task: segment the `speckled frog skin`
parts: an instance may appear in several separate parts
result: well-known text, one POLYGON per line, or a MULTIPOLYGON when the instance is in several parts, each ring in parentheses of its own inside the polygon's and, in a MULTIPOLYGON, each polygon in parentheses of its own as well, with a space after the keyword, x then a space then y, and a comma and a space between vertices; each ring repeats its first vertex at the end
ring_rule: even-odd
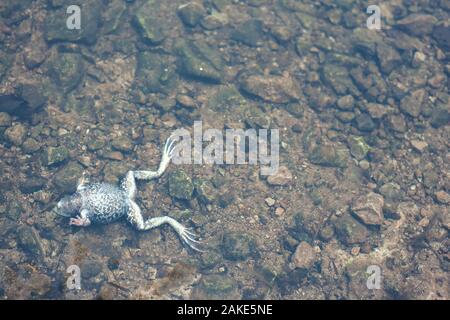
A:
POLYGON ((164 172, 168 166, 174 153, 175 147, 175 140, 169 138, 166 142, 159 167, 157 171, 129 171, 124 178, 119 186, 106 183, 97 183, 87 184, 83 176, 78 186, 76 193, 59 201, 56 207, 57 213, 66 217, 70 217, 70 225, 82 227, 88 226, 93 223, 99 223, 104 224, 112 222, 126 216, 127 221, 137 229, 142 231, 152 229, 164 224, 168 224, 173 227, 183 241, 193 249, 198 251, 202 251, 194 245, 200 242, 193 238, 195 235, 176 220, 168 216, 164 216, 152 218, 145 221, 138 206, 135 201, 136 187, 135 179, 146 180, 151 180, 160 177, 164 172))

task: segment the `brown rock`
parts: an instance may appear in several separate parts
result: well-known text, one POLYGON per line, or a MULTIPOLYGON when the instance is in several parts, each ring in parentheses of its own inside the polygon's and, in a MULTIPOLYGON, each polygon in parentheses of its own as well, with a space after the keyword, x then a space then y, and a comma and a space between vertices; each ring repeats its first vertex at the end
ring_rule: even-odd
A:
POLYGON ((446 204, 450 204, 450 195, 446 192, 442 190, 441 191, 437 191, 435 194, 436 199, 439 203, 446 204))
POLYGON ((435 24, 439 21, 434 16, 425 14, 412 14, 397 22, 397 26, 401 29, 412 35, 416 36, 420 36, 427 35, 431 33, 435 24))
POLYGON ((284 186, 288 184, 292 181, 293 177, 291 173, 287 167, 283 166, 279 167, 278 172, 272 175, 271 175, 267 178, 267 182, 271 185, 280 186, 284 186))
POLYGON ((287 103, 295 101, 299 99, 299 90, 297 82, 293 78, 288 75, 284 76, 270 76, 253 75, 243 78, 240 84, 242 89, 248 93, 256 96, 268 102, 279 103, 287 103))
POLYGON ((365 224, 370 225, 381 225, 384 219, 383 212, 384 198, 379 194, 373 193, 375 192, 371 192, 365 196, 361 196, 355 199, 352 204, 352 209, 353 213, 361 219, 365 224))
POLYGON ((312 267, 317 258, 316 252, 313 247, 309 244, 307 242, 303 241, 297 247, 294 253, 291 258, 291 262, 292 262, 295 268, 297 268, 308 269, 312 267))

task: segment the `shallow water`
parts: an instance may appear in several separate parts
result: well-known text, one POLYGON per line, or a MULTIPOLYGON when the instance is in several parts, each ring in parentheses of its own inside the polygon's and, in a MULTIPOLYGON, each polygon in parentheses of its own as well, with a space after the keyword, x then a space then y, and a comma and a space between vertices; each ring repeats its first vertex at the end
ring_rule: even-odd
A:
POLYGON ((447 0, 392 0, 367 14, 368 1, 222 0, 192 1, 122 0, 95 1, 57 0, 5 0, 0 6, 0 298, 7 299, 448 299, 450 173, 449 131, 450 109, 450 7, 447 0), (278 172, 269 176, 261 174, 261 152, 255 163, 239 164, 237 158, 207 165, 199 155, 210 144, 205 137, 192 151, 192 162, 181 164, 174 160, 159 179, 137 182, 137 202, 145 218, 169 215, 196 233, 205 252, 196 252, 185 245, 169 225, 142 232, 136 230, 124 220, 82 228, 69 225, 69 220, 53 210, 60 199, 75 192, 83 173, 91 182, 118 183, 129 170, 157 170, 165 140, 179 128, 195 137, 212 129, 226 136, 227 129, 253 129, 259 137, 268 128, 268 140, 259 147, 280 147, 271 160, 279 160, 278 172), (77 8, 67 13, 70 4, 80 8, 80 29, 69 29, 77 26, 77 8), (379 29, 371 27, 378 10, 381 17, 379 29), (193 125, 201 122, 202 128, 196 133, 193 125))

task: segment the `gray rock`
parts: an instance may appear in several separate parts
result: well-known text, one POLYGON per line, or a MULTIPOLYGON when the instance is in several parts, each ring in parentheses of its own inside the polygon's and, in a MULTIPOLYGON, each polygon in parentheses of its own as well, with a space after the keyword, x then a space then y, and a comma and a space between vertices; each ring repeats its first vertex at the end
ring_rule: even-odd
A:
POLYGON ((237 289, 237 285, 235 281, 230 277, 226 275, 218 274, 213 274, 209 275, 203 275, 200 281, 198 286, 193 290, 192 294, 192 298, 201 300, 208 299, 216 299, 220 300, 233 299, 240 299, 240 295, 237 289))
POLYGON ((410 116, 415 118, 419 116, 421 112, 424 102, 426 98, 426 93, 425 89, 418 89, 403 98, 400 103, 400 110, 406 114, 410 116))
POLYGON ((412 14, 400 20, 396 24, 396 26, 401 29, 412 35, 417 36, 422 36, 430 34, 432 31, 434 26, 438 21, 438 19, 432 15, 424 14, 412 14))
POLYGON ((60 53, 50 61, 49 74, 54 80, 56 84, 62 88, 65 93, 69 92, 76 88, 83 78, 85 73, 84 66, 81 55, 77 53, 60 53))
POLYGON ((390 182, 381 186, 379 190, 380 194, 384 196, 387 200, 396 201, 400 200, 401 196, 401 186, 396 183, 390 182))
POLYGON ((248 235, 241 233, 226 233, 223 238, 222 247, 224 257, 229 260, 239 261, 240 260, 245 260, 251 256, 255 252, 254 243, 248 235))
POLYGON ((353 110, 354 106, 354 99, 352 95, 347 95, 340 97, 337 101, 337 107, 342 110, 346 111, 353 110))
POLYGON ((195 180, 194 181, 195 191, 200 201, 205 204, 209 204, 214 202, 216 200, 217 196, 217 191, 213 185, 209 180, 197 179, 195 180))
POLYGON ((433 108, 431 115, 431 119, 430 122, 433 127, 438 128, 439 128, 450 123, 450 109, 449 104, 445 105, 446 104, 440 104, 433 108))
POLYGON ((352 203, 351 209, 354 214, 362 220, 365 224, 370 225, 382 225, 384 218, 383 213, 384 199, 382 195, 371 192, 369 194, 355 198, 352 203))
POLYGON ((19 187, 22 193, 29 194, 40 190, 47 184, 47 180, 41 177, 37 176, 30 176, 32 177, 27 177, 25 180, 20 182, 20 186, 19 187))
POLYGON ((171 173, 169 177, 169 192, 172 197, 183 200, 190 200, 192 197, 194 189, 193 183, 191 179, 183 170, 179 169, 171 173))
POLYGON ((362 243, 366 241, 369 235, 369 233, 365 226, 359 222, 350 215, 349 214, 345 214, 338 218, 334 223, 335 230, 338 237, 343 242, 348 245, 362 243))
POLYGON ((66 148, 62 146, 56 147, 52 147, 50 146, 44 151, 43 156, 43 162, 48 166, 50 166, 64 162, 69 156, 69 152, 66 148))
POLYGON ((245 44, 249 46, 253 46, 253 47, 258 45, 259 41, 261 41, 263 36, 263 26, 262 21, 256 19, 252 19, 247 21, 236 27, 236 29, 232 32, 230 37, 234 40, 245 44))
POLYGON ((125 135, 122 135, 117 137, 112 140, 112 146, 117 150, 124 152, 130 152, 132 151, 134 147, 134 143, 133 142, 129 137, 125 135))
POLYGON ((75 192, 77 186, 78 180, 83 174, 83 167, 75 162, 70 162, 62 168, 55 174, 54 179, 55 184, 59 189, 60 193, 71 193, 75 192))
POLYGON ((350 152, 354 158, 355 157, 357 160, 361 160, 365 158, 370 149, 370 148, 365 141, 363 137, 350 137, 349 140, 350 152))
POLYGON ((240 78, 240 86, 242 90, 250 94, 258 97, 268 102, 278 103, 282 104, 297 101, 299 98, 299 87, 297 81, 289 75, 285 76, 273 76, 253 75, 245 76, 245 75, 240 78))
POLYGON ((45 38, 48 42, 64 41, 77 42, 82 42, 90 45, 96 42, 98 34, 99 26, 101 22, 101 6, 99 2, 94 0, 84 1, 78 1, 66 0, 62 5, 62 6, 48 12, 45 18, 44 32, 45 38), (81 18, 82 28, 72 30, 67 28, 66 23, 68 16, 66 12, 68 5, 79 5, 81 8, 81 18))
POLYGON ((160 6, 160 2, 153 0, 147 0, 137 11, 133 19, 134 24, 137 28, 144 41, 154 45, 159 44, 165 39, 167 30, 163 27, 167 24, 163 20, 159 15, 161 11, 160 6))
POLYGON ((316 146, 315 146, 309 154, 309 160, 311 163, 323 166, 336 167, 347 167, 347 161, 349 157, 348 151, 343 148, 339 148, 336 146, 328 144, 326 145, 321 144, 316 146))
POLYGON ((155 93, 168 93, 175 88, 177 80, 176 73, 176 69, 172 61, 168 60, 165 56, 148 51, 139 52, 137 59, 137 66, 136 71, 135 84, 139 90, 141 90, 144 94, 155 93))
POLYGON ((32 227, 23 225, 17 229, 17 242, 18 244, 26 254, 28 254, 34 258, 41 259, 45 256, 45 252, 42 243, 42 241, 37 231, 32 227))
POLYGON ((361 131, 365 132, 369 132, 373 131, 376 127, 376 126, 369 114, 365 113, 359 113, 355 118, 355 124, 357 128, 361 131))
POLYGON ((435 26, 432 33, 432 37, 436 40, 439 46, 448 52, 450 52, 450 23, 446 23, 435 26))
POLYGON ((378 61, 382 71, 386 74, 390 74, 391 71, 395 68, 401 65, 402 61, 402 59, 400 55, 395 48, 392 47, 388 45, 382 44, 378 44, 376 49, 378 61))
POLYGON ((200 4, 196 2, 188 2, 190 3, 183 4, 178 7, 177 12, 184 24, 190 27, 195 27, 206 13, 206 11, 204 7, 200 4))
POLYGON ((197 41, 196 42, 190 41, 181 41, 175 46, 175 51, 179 58, 180 73, 188 77, 212 83, 221 83, 223 80, 223 61, 219 52, 215 49, 205 43, 197 41))
POLYGON ((4 112, 0 112, 0 127, 8 127, 12 124, 12 120, 10 115, 8 113, 4 112))

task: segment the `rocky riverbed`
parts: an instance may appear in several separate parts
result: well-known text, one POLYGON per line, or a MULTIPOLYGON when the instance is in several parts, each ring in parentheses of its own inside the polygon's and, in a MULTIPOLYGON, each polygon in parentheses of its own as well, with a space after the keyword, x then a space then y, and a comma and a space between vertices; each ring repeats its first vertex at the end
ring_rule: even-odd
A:
POLYGON ((147 0, 3 0, 0 9, 0 299, 448 299, 450 206, 450 6, 447 0, 393 0, 380 4, 381 30, 369 30, 366 25, 368 1, 356 0, 241 0, 167 1, 147 0), (129 169, 154 169, 159 163, 163 143, 173 130, 183 127, 190 129, 195 120, 202 120, 204 129, 280 129, 280 171, 271 177, 261 176, 259 165, 171 165, 163 177, 154 182, 138 184, 138 201, 145 217, 169 214, 194 230, 207 245, 205 253, 196 253, 184 247, 169 226, 139 233, 123 221, 108 225, 77 229, 51 210, 59 199, 74 191, 83 171, 94 181, 118 182, 129 169), (81 6, 81 30, 69 30, 66 26, 68 5, 81 6), (81 272, 81 291, 67 288, 68 266, 79 265, 81 272), (367 287, 371 265, 380 268, 381 282, 378 288, 367 287))

